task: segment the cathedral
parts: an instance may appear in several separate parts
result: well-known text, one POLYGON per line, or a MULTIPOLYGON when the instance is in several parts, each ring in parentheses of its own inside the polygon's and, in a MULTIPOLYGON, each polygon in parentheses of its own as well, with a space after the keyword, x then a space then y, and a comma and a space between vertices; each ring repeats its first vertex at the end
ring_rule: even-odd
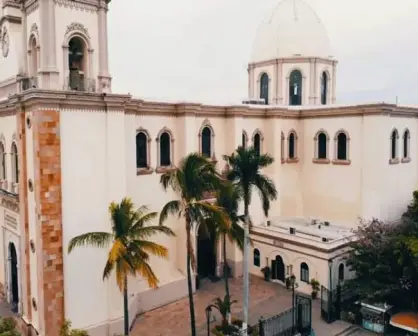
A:
MULTIPOLYGON (((146 205, 155 212, 176 195, 162 190, 159 180, 162 173, 175 168, 181 158, 192 152, 199 152, 213 161, 219 171, 224 170, 223 154, 230 154, 239 146, 254 146, 259 152, 272 154, 276 161, 264 171, 276 184, 280 196, 273 204, 268 218, 264 217, 259 199, 253 196, 250 212, 254 226, 251 232, 250 273, 263 277, 262 268, 270 267, 272 281, 284 284, 288 276, 295 275, 300 290, 309 293, 311 278, 330 288, 351 275, 342 260, 360 218, 378 218, 385 221, 398 221, 417 186, 418 108, 390 104, 338 105, 336 94, 338 61, 334 58, 325 27, 311 7, 303 0, 282 0, 259 26, 248 66, 248 99, 235 105, 219 106, 183 102, 171 103, 144 100, 112 92, 112 79, 108 65, 107 17, 110 0, 1 0, 0 37, 0 292, 18 314, 29 335, 57 336, 64 319, 72 320, 73 327, 87 329, 92 336, 109 336, 122 331, 123 301, 114 279, 102 282, 102 274, 108 250, 82 247, 67 255, 68 243, 73 236, 92 231, 110 231, 108 204, 129 195, 137 206, 146 205)), ((151 290, 142 278, 129 278, 129 307, 131 323, 141 313, 185 297, 187 293, 184 223, 176 217, 166 222, 176 233, 176 237, 156 236, 156 240, 169 248, 169 260, 152 259, 152 266, 160 280, 159 289, 151 290)), ((194 245, 198 263, 196 279, 220 275, 221 250, 196 230, 194 245)), ((242 276, 242 252, 230 243, 227 247, 227 258, 233 276, 242 276)), ((199 281, 195 281, 194 288, 199 291, 199 281)))

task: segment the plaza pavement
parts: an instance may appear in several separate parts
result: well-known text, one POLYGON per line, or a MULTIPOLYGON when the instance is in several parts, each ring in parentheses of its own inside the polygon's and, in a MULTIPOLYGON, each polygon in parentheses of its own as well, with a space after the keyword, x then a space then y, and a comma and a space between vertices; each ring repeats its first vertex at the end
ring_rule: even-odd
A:
MULTIPOLYGON (((165 336, 169 335, 182 336, 190 336, 189 308, 188 299, 187 297, 183 299, 138 316, 133 327, 131 334, 133 336, 165 336)), ((291 293, 282 286, 278 284, 267 282, 260 278, 252 276, 250 280, 249 324, 255 325, 260 317, 270 317, 290 308, 292 304, 291 293)), ((194 294, 194 298, 196 315, 196 325, 199 336, 207 336, 205 309, 215 298, 219 297, 223 298, 225 294, 223 280, 215 283, 205 282, 202 287, 194 294)), ((341 321, 337 321, 332 324, 328 324, 323 321, 320 316, 320 300, 314 300, 312 306, 312 324, 317 336, 332 336, 337 334, 348 328, 350 325, 341 321)), ((232 306, 232 315, 236 317, 242 318, 242 295, 243 291, 242 278, 230 279, 230 293, 233 300, 238 300, 238 303, 232 306)), ((211 325, 213 326, 219 323, 221 318, 218 312, 214 312, 216 320, 211 325)))

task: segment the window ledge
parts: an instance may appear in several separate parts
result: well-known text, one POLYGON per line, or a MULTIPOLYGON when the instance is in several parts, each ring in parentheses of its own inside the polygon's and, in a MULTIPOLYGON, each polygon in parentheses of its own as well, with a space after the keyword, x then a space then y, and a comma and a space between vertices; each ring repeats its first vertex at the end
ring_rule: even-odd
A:
POLYGON ((286 158, 286 163, 296 163, 300 160, 297 158, 288 158, 287 160, 286 158))
POLYGON ((155 171, 157 172, 155 173, 161 174, 173 171, 177 168, 173 166, 160 166, 158 167, 157 167, 155 171))
POLYGON ((407 163, 411 162, 411 158, 409 157, 404 157, 406 158, 402 158, 401 162, 403 163, 407 163))
POLYGON ((329 164, 330 162, 330 160, 328 159, 324 159, 314 158, 312 161, 313 163, 318 164, 329 164))
POLYGON ((149 167, 145 168, 137 168, 137 176, 140 175, 148 175, 153 173, 154 169, 149 167))
POLYGON ((345 160, 335 159, 337 160, 333 160, 332 163, 334 165, 351 165, 351 160, 345 160))
POLYGON ((399 164, 399 162, 400 162, 398 158, 393 158, 395 159, 390 159, 389 162, 390 165, 399 164))

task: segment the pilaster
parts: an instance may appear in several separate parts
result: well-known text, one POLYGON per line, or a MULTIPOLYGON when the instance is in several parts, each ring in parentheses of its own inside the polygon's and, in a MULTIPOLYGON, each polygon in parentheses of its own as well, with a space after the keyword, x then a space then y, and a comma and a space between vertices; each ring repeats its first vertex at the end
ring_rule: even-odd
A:
POLYGON ((33 126, 35 185, 34 189, 37 208, 37 235, 38 295, 38 309, 40 324, 40 334, 47 336, 55 336, 59 334, 59 330, 64 321, 64 289, 63 256, 62 220, 61 171, 60 111, 53 110, 36 110, 33 126))
POLYGON ((100 0, 98 15, 99 49, 99 69, 98 74, 99 92, 111 93, 111 77, 109 73, 108 64, 108 44, 107 23, 108 1, 104 0, 100 0))

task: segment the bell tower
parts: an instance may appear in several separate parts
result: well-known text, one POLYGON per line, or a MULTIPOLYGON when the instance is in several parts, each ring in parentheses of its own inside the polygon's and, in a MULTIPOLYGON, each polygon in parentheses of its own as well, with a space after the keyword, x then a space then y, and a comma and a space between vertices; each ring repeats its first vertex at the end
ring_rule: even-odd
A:
POLYGON ((108 7, 110 0, 25 0, 22 8, 23 12, 22 57, 23 68, 21 72, 26 74, 26 84, 22 86, 23 90, 34 87, 42 89, 72 91, 97 92, 111 92, 111 78, 108 67, 107 18, 108 7))

